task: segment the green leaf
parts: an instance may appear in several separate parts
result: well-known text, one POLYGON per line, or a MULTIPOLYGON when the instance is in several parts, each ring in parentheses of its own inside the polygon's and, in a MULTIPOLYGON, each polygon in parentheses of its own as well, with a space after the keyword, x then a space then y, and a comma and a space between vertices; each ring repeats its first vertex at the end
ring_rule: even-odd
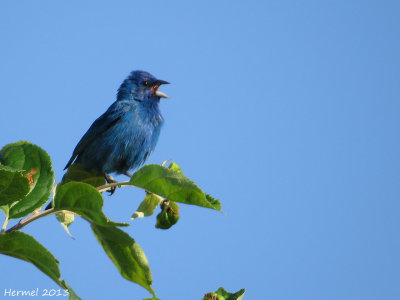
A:
POLYGON ((214 198, 210 195, 209 194, 205 194, 205 196, 208 202, 214 207, 215 207, 216 210, 220 211, 222 210, 222 206, 219 200, 214 198))
POLYGON ((73 238, 73 237, 70 232, 68 227, 74 222, 75 216, 74 214, 67 211, 61 211, 56 213, 56 217, 59 221, 61 225, 70 237, 73 238))
POLYGON ((44 150, 37 146, 25 141, 20 141, 20 142, 9 144, 4 147, 0 150, 0 163, 6 166, 25 171, 22 173, 25 175, 31 174, 32 183, 30 193, 10 207, 10 218, 19 218, 27 215, 46 203, 50 196, 54 182, 54 174, 50 157, 44 150))
POLYGON ((147 289, 155 298, 156 296, 154 291, 151 287, 152 281, 152 274, 145 254, 139 245, 125 232, 115 227, 108 226, 108 227, 92 224, 92 229, 97 239, 102 246, 106 253, 115 265, 123 277, 128 280, 136 283, 147 289))
POLYGON ((94 223, 105 226, 130 226, 126 223, 117 223, 109 220, 102 211, 103 203, 103 199, 100 193, 92 186, 88 184, 79 182, 68 182, 68 183, 57 186, 56 193, 54 200, 54 209, 58 211, 65 210, 75 213, 79 215, 91 223, 94 223))
POLYGON ((172 161, 168 168, 175 171, 183 174, 183 171, 182 170, 177 163, 173 162, 172 161))
POLYGON ((168 229, 178 222, 179 218, 179 207, 177 203, 169 200, 164 200, 162 204, 161 203, 162 210, 157 216, 157 221, 155 227, 161 229, 168 229))
POLYGON ((242 299, 245 292, 245 289, 242 289, 235 293, 230 293, 226 291, 223 287, 221 287, 215 292, 219 295, 223 296, 225 299, 226 300, 240 300, 242 299))
POLYGON ((0 166, 0 205, 4 205, 13 203, 22 199, 28 194, 30 190, 30 186, 28 177, 24 176, 22 171, 16 171, 11 169, 4 166, 0 166))
POLYGON ((9 213, 9 205, 2 205, 4 206, 0 206, 0 209, 3 210, 3 211, 8 217, 9 213))
POLYGON ((59 211, 61 212, 57 212, 56 215, 57 219, 63 224, 68 227, 74 222, 74 214, 67 211, 59 211))
POLYGON ((147 165, 139 170, 131 177, 130 184, 145 189, 146 191, 154 193, 162 197, 178 202, 188 204, 195 205, 218 210, 221 211, 221 205, 219 201, 208 196, 190 180, 186 177, 181 172, 158 165, 147 165))
POLYGON ((104 174, 99 174, 93 171, 88 171, 83 168, 80 164, 74 164, 70 165, 67 172, 64 176, 62 180, 63 184, 71 181, 75 181, 82 182, 92 185, 92 186, 97 187, 105 184, 105 179, 103 175, 104 174))
POLYGON ((77 296, 77 294, 73 291, 71 287, 68 286, 64 280, 62 282, 63 284, 63 288, 67 290, 69 294, 68 300, 82 300, 81 298, 77 296))
POLYGON ((31 236, 19 231, 14 231, 7 234, 0 234, 0 253, 18 258, 32 263, 33 264, 44 273, 54 280, 58 285, 60 282, 60 276, 61 276, 58 265, 58 260, 43 246, 32 237, 31 236))
POLYGON ((226 300, 223 296, 216 293, 210 292, 212 293, 207 293, 202 300, 226 300))
POLYGON ((152 193, 146 193, 145 199, 142 202, 132 216, 131 219, 140 218, 147 216, 149 216, 153 214, 156 207, 160 204, 163 199, 159 196, 152 193))
POLYGON ((14 257, 31 263, 52 279, 63 288, 68 289, 70 293, 72 292, 77 297, 69 299, 79 299, 73 291, 67 286, 65 282, 60 279, 59 261, 42 245, 31 236, 19 231, 15 231, 5 234, 0 234, 0 253, 6 255, 14 257))

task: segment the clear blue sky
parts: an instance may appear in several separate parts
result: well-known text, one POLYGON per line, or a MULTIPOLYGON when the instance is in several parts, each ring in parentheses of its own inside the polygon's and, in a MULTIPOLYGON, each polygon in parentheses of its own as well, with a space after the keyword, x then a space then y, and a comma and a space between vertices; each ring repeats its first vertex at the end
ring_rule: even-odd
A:
MULTIPOLYGON (((161 89, 171 97, 162 101, 161 110, 166 121, 157 147, 147 163, 158 163, 171 158, 205 191, 221 199, 226 215, 205 209, 181 205, 181 220, 169 231, 156 230, 154 217, 135 221, 127 230, 146 251, 154 277, 154 289, 162 300, 183 300, 200 299, 207 292, 223 286, 232 292, 246 287, 245 299, 298 300, 353 300, 400 299, 400 187, 399 131, 400 121, 400 1, 151 1, 1 1, 0 6, 0 101, 1 105, 0 132, 1 145, 20 140, 29 140, 43 147, 51 155, 58 182, 75 145, 90 125, 115 99, 116 88, 132 69, 143 69, 172 84, 161 89)), ((144 289, 122 278, 98 244, 85 220, 77 220, 70 228, 75 240, 70 239, 52 216, 26 226, 24 231, 34 236, 59 259, 62 276, 83 299, 141 299, 150 295, 144 289)), ((58 288, 52 281, 28 263, 0 255, 0 299, 5 289, 58 288)), ((144 196, 142 191, 119 189, 113 197, 105 196, 105 212, 114 221, 127 221, 144 196)))

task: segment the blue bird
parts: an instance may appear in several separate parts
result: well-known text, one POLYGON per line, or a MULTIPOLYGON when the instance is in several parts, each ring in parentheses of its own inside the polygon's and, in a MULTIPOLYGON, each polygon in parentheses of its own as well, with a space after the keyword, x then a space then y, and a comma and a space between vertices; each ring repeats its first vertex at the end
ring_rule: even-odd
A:
POLYGON ((158 140, 163 121, 159 108, 160 98, 169 98, 166 94, 158 90, 159 86, 168 82, 156 78, 147 72, 141 71, 133 71, 123 82, 117 91, 117 100, 93 123, 74 149, 73 153, 64 170, 70 167, 72 163, 80 164, 85 170, 97 172, 104 175, 108 183, 114 182, 109 173, 114 173, 130 175, 128 171, 136 168, 143 164, 154 149, 158 140))

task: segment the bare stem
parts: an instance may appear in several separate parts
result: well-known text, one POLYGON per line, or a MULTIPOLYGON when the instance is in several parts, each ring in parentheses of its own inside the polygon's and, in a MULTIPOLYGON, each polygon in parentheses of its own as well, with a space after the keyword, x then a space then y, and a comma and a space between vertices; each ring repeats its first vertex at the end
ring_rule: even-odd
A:
POLYGON ((18 230, 30 223, 45 216, 58 212, 53 209, 55 208, 50 208, 50 209, 42 211, 42 212, 35 214, 33 214, 22 220, 14 226, 12 227, 6 231, 4 232, 8 233, 13 231, 18 230))
POLYGON ((129 186, 134 186, 128 182, 130 181, 124 181, 122 182, 115 182, 103 185, 96 188, 99 192, 103 192, 113 187, 129 186))
MULTIPOLYGON (((32 214, 26 218, 22 220, 14 226, 7 230, 5 230, 7 226, 8 222, 8 216, 7 214, 6 219, 2 227, 1 232, 2 233, 8 233, 22 228, 28 224, 36 220, 48 215, 53 214, 59 211, 54 209, 55 208, 51 208, 35 214, 32 214)), ((134 186, 128 182, 130 181, 122 181, 124 182, 119 182, 111 183, 100 186, 96 188, 99 192, 103 192, 113 187, 130 186, 134 186)))
POLYGON ((1 233, 4 233, 7 227, 9 219, 9 215, 7 212, 5 220, 1 229, 1 233))

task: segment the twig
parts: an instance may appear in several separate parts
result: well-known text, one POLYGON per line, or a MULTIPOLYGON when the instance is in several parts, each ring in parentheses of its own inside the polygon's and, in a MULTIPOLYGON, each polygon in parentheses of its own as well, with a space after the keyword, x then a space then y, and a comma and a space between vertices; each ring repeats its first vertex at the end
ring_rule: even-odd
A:
POLYGON ((112 187, 128 186, 134 186, 128 182, 130 181, 124 181, 122 182, 115 182, 111 183, 96 187, 96 188, 99 192, 103 192, 111 188, 112 187))
POLYGON ((30 223, 42 217, 58 212, 53 209, 55 208, 50 208, 50 209, 42 211, 42 212, 28 216, 27 218, 20 221, 16 225, 5 231, 7 233, 17 230, 18 230, 30 223))
MULTIPOLYGON (((36 214, 33 214, 22 220, 14 226, 5 231, 8 221, 8 216, 7 216, 2 228, 1 232, 4 233, 8 233, 13 231, 18 230, 30 223, 45 216, 58 212, 60 210, 54 210, 54 208, 51 208, 36 214)), ((115 186, 119 187, 122 186, 134 186, 128 181, 122 181, 124 182, 119 182, 111 183, 100 186, 96 188, 99 192, 103 192, 115 186)))

